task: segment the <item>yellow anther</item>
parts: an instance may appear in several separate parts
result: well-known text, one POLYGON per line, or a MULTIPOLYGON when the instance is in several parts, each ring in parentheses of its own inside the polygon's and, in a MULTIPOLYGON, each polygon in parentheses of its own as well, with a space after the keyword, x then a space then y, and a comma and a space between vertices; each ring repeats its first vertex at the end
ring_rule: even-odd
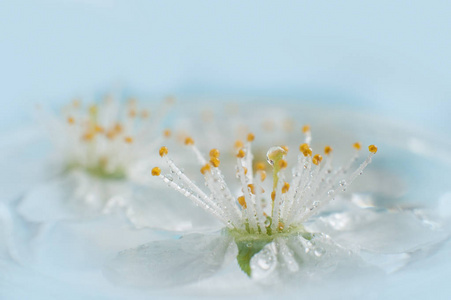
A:
POLYGON ((211 165, 214 167, 219 167, 220 164, 220 160, 219 159, 215 157, 211 157, 210 160, 211 165))
POLYGON ((96 135, 92 132, 88 132, 83 135, 83 139, 87 141, 91 141, 95 136, 96 135))
MULTIPOLYGON (((255 185, 253 184, 248 184, 248 188, 250 192, 250 193, 255 195, 256 194, 255 191, 255 185)), ((263 193, 264 193, 264 189, 260 187, 260 192, 263 193)))
POLYGON ((303 153, 309 149, 310 149, 309 145, 306 143, 302 143, 304 144, 301 144, 299 148, 301 153, 303 153))
POLYGON ((281 189, 282 193, 283 194, 287 193, 289 190, 290 186, 288 182, 285 182, 281 189))
POLYGON ((171 130, 167 129, 166 128, 163 132, 164 137, 169 138, 170 137, 172 133, 171 130))
POLYGON ((151 171, 151 175, 154 176, 159 176, 161 173, 161 169, 158 167, 154 167, 151 171))
POLYGON ((211 151, 209 153, 210 157, 219 158, 220 154, 220 151, 219 150, 214 148, 215 149, 209 150, 211 151))
POLYGON ((162 147, 161 147, 159 151, 159 155, 162 157, 168 154, 168 148, 164 146, 162 147))
POLYGON ((246 154, 244 150, 242 149, 240 149, 237 154, 236 156, 239 158, 244 158, 246 154))
POLYGON ((358 142, 357 142, 353 144, 353 147, 357 150, 361 150, 361 144, 358 142))
POLYGON ((318 154, 317 154, 312 158, 312 161, 315 165, 319 165, 317 164, 321 163, 322 159, 322 156, 318 154))
POLYGON ((368 148, 370 152, 375 153, 377 152, 378 148, 374 145, 370 145, 368 148))
POLYGON ((305 125, 302 127, 302 131, 304 134, 310 132, 310 126, 309 125, 305 125))
POLYGON ((255 188, 254 184, 248 184, 248 188, 250 192, 251 193, 255 195, 255 188))
POLYGON ((95 105, 93 105, 89 107, 89 112, 92 114, 96 114, 97 112, 97 106, 95 105))
POLYGON ((238 149, 242 148, 244 145, 242 141, 240 140, 236 140, 238 141, 235 141, 234 147, 238 149))
POLYGON ((67 120, 68 123, 72 125, 73 124, 75 123, 75 119, 72 117, 68 117, 67 120))
POLYGON ((237 198, 239 204, 244 208, 246 209, 247 207, 246 203, 245 198, 244 196, 240 196, 239 198, 238 196, 238 200, 237 198))
POLYGON ((278 228, 281 232, 284 228, 284 224, 281 222, 279 222, 278 224, 278 228))
POLYGON ((255 137, 256 136, 252 133, 249 133, 247 136, 247 141, 250 142, 254 141, 255 137))
POLYGON ((278 165, 279 163, 279 168, 281 169, 285 169, 287 166, 288 165, 286 160, 282 159, 280 161, 279 159, 278 165))
POLYGON ((244 171, 244 174, 247 175, 248 171, 249 170, 245 167, 243 167, 244 171))
POLYGON ((149 111, 147 110, 142 110, 141 113, 141 118, 145 119, 149 117, 150 115, 149 111))
POLYGON ((194 140, 190 137, 186 137, 184 143, 186 145, 194 145, 194 140))
POLYGON ((98 125, 95 126, 95 131, 98 133, 103 133, 104 132, 104 128, 102 126, 98 125))
POLYGON ((273 202, 275 200, 276 192, 274 191, 271 192, 271 198, 273 202))
POLYGON ((256 170, 260 171, 264 171, 266 168, 266 164, 262 162, 258 162, 257 164, 256 162, 256 170))
POLYGON ((312 151, 310 148, 306 150, 303 152, 303 154, 305 157, 310 156, 312 156, 312 151))
POLYGON ((264 171, 259 171, 260 173, 261 181, 264 181, 266 178, 266 172, 264 171))
POLYGON ((123 129, 122 125, 120 123, 116 123, 114 127, 114 131, 117 133, 121 133, 123 129))
POLYGON ((77 99, 74 99, 72 102, 73 107, 77 108, 80 107, 81 103, 81 101, 77 99))
POLYGON ((285 145, 283 146, 279 146, 287 152, 289 151, 289 147, 285 145))
POLYGON ((115 131, 111 130, 108 130, 106 134, 106 135, 108 139, 112 139, 116 137, 116 135, 115 131))
POLYGON ((130 109, 128 115, 130 115, 128 116, 132 118, 136 117, 137 113, 135 109, 130 109))
POLYGON ((204 165, 200 170, 200 171, 204 176, 205 174, 205 173, 210 171, 211 169, 210 163, 209 165, 208 163, 204 165))
POLYGON ((327 155, 329 155, 333 150, 330 146, 326 146, 324 149, 324 153, 327 155))
POLYGON ((128 136, 124 138, 124 141, 129 144, 133 143, 133 138, 129 136, 128 136))

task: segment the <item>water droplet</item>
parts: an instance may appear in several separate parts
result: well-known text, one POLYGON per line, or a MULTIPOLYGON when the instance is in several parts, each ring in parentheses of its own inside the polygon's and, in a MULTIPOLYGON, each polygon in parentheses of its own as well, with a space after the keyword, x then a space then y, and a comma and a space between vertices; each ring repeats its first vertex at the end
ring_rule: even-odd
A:
POLYGON ((273 146, 267 151, 267 155, 266 153, 268 163, 273 166, 274 164, 274 160, 273 162, 272 157, 276 156, 279 154, 285 155, 286 153, 286 152, 282 147, 278 146, 273 146))
POLYGON ((346 186, 346 182, 344 179, 339 181, 339 185, 343 187, 346 186))
POLYGON ((260 253, 258 258, 257 263, 260 268, 264 270, 268 270, 271 266, 273 261, 273 256, 271 255, 272 253, 267 249, 263 249, 260 253))
POLYGON ((173 181, 173 179, 172 175, 168 174, 167 173, 166 177, 169 181, 173 181))
POLYGON ((325 250, 322 248, 319 247, 315 249, 314 252, 315 256, 320 257, 325 253, 325 250))
POLYGON ((252 247, 252 243, 248 243, 245 245, 249 248, 252 247))
POLYGON ((270 220, 267 218, 264 223, 267 228, 270 224, 270 220))

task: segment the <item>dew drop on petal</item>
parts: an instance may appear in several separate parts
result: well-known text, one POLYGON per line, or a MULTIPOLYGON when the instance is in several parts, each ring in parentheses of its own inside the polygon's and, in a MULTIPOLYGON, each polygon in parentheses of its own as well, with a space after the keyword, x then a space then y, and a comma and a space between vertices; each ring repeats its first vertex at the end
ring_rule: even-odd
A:
POLYGON ((314 252, 315 256, 320 257, 325 253, 325 250, 323 248, 319 247, 315 249, 314 252))
POLYGON ((264 270, 268 270, 271 266, 274 258, 270 250, 266 249, 263 249, 260 253, 260 254, 257 260, 257 263, 260 268, 264 270))

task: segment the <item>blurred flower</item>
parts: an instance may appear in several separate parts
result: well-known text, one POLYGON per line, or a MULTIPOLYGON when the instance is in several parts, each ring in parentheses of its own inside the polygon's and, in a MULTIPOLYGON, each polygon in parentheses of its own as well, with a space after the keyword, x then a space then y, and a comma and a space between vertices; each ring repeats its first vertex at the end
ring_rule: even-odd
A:
POLYGON ((52 180, 31 190, 24 198, 18 207, 19 211, 27 220, 42 222, 58 219, 75 218, 101 213, 107 213, 119 206, 123 207, 131 196, 133 184, 145 183, 145 172, 154 159, 149 153, 156 149, 165 137, 170 136, 170 131, 166 129, 162 135, 158 134, 163 119, 173 100, 168 98, 154 112, 141 107, 136 99, 130 99, 124 104, 110 97, 106 98, 98 103, 83 107, 81 101, 76 100, 63 108, 60 115, 55 115, 48 111, 39 108, 38 119, 48 132, 55 150, 52 156, 52 165, 61 172, 52 180))

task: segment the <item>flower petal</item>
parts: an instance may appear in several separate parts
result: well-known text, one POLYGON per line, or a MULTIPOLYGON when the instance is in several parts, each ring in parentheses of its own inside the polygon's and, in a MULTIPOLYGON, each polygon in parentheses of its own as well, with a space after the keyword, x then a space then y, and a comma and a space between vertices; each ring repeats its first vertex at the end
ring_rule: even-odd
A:
POLYGON ((155 228, 173 231, 182 231, 187 232, 195 230, 202 230, 215 228, 219 229, 223 227, 221 223, 200 208, 166 188, 162 189, 156 187, 151 190, 145 189, 136 192, 124 208, 127 216, 132 223, 138 228, 155 228), (148 195, 154 195, 151 197, 148 195))
POLYGON ((203 279, 212 275, 222 266, 227 250, 231 242, 229 237, 216 234, 202 235, 204 234, 190 234, 176 240, 165 240, 152 242, 133 249, 126 250, 119 253, 117 257, 107 264, 104 270, 104 275, 109 279, 115 283, 134 286, 153 287, 166 287, 193 282, 203 279))
POLYGON ((379 209, 358 209, 350 211, 332 214, 326 217, 321 217, 309 228, 329 234, 333 240, 357 253, 365 260, 370 263, 382 268, 389 272, 397 270, 416 257, 422 252, 428 252, 441 243, 449 238, 449 233, 441 227, 440 223, 425 219, 419 214, 412 211, 404 211, 392 212, 379 209))
POLYGON ((78 219, 100 214, 110 200, 117 196, 129 193, 130 188, 127 186, 127 182, 111 182, 106 180, 95 178, 80 171, 73 171, 40 185, 27 193, 21 201, 17 208, 19 212, 26 220, 34 222, 49 222, 67 219, 78 219))

